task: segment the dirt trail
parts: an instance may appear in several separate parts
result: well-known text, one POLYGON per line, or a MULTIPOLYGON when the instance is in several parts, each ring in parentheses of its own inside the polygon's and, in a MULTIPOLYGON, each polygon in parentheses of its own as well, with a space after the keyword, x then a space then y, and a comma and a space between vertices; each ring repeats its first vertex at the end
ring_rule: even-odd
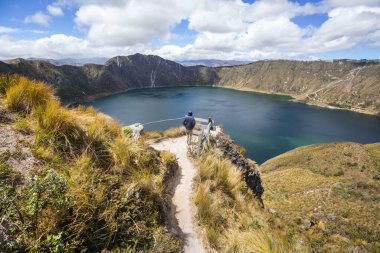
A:
POLYGON ((206 252, 194 226, 193 221, 195 210, 192 199, 192 182, 193 178, 196 174, 196 169, 189 159, 187 155, 186 136, 177 138, 165 140, 159 143, 152 144, 152 147, 158 150, 165 150, 169 151, 177 156, 178 161, 181 171, 180 181, 176 188, 172 201, 176 209, 176 217, 178 221, 178 224, 184 235, 185 245, 185 253, 201 253, 206 252))

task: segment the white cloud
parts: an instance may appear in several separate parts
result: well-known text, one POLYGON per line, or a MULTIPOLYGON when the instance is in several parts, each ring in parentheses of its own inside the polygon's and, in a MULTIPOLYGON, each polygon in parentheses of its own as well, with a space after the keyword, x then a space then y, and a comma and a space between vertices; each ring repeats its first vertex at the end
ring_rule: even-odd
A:
POLYGON ((246 7, 245 13, 252 21, 255 20, 268 19, 282 17, 291 18, 299 14, 302 14, 306 12, 314 12, 310 10, 312 9, 312 5, 308 5, 307 8, 296 3, 285 0, 266 0, 262 1, 256 1, 251 5, 246 7))
POLYGON ((64 14, 61 7, 53 5, 48 5, 46 8, 49 13, 54 16, 63 16, 64 14))
POLYGON ((37 12, 33 15, 25 17, 24 21, 26 24, 33 23, 39 24, 41 25, 48 26, 50 21, 50 16, 47 15, 41 12, 37 12))
POLYGON ((279 48, 277 49, 286 48, 290 48, 300 41, 302 37, 306 32, 295 24, 289 21, 289 19, 282 17, 268 20, 266 19, 262 19, 255 22, 250 25, 245 33, 240 36, 238 42, 237 40, 239 46, 245 49, 268 49, 279 48))
POLYGON ((320 28, 316 30, 311 38, 305 41, 307 43, 309 51, 313 50, 322 52, 345 49, 352 47, 360 43, 368 41, 368 35, 380 29, 380 7, 372 7, 358 6, 356 7, 347 7, 343 8, 341 7, 333 9, 329 14, 329 18, 320 28))
MULTIPOLYGON (((181 59, 210 58, 252 60, 270 58, 311 58, 316 54, 351 48, 360 45, 380 46, 380 0, 327 0, 316 3, 299 4, 295 1, 283 0, 258 0, 251 4, 244 3, 240 0, 147 0, 143 1, 137 0, 58 0, 49 6, 59 8, 53 11, 47 9, 52 15, 62 13, 62 8, 77 8, 75 22, 77 26, 85 35, 81 38, 60 34, 34 40, 17 40, 7 36, 0 36, 0 48, 8 47, 14 49, 0 53, 0 57, 26 56, 58 58, 67 57, 76 57, 125 55, 138 52, 158 55, 172 59, 181 59), (171 44, 179 35, 172 33, 172 28, 185 19, 189 20, 189 29, 195 31, 195 42, 189 41, 188 45, 181 46, 171 44), (319 27, 313 26, 301 27, 292 21, 294 17, 311 15, 318 13, 327 13, 329 18, 319 27), (158 46, 157 41, 164 45, 158 46)), ((50 17, 38 11, 37 13, 24 19, 27 24, 32 22, 47 25, 50 21, 50 17)), ((3 33, 10 33, 12 30, 3 29, 3 33)))
POLYGON ((14 28, 7 27, 1 26, 0 27, 0 33, 13 33, 18 31, 18 29, 14 28))
POLYGON ((368 35, 368 39, 370 40, 370 45, 374 47, 380 47, 380 30, 377 31, 372 33, 368 35))
POLYGON ((244 4, 238 1, 233 2, 231 1, 210 0, 208 1, 204 1, 198 5, 198 8, 194 8, 194 10, 189 17, 189 28, 195 30, 199 32, 218 33, 227 33, 234 32, 243 31, 246 26, 245 20, 236 17, 241 17, 244 10, 244 4))
POLYGON ((379 0, 348 0, 350 1, 344 0, 325 0, 324 3, 325 5, 333 7, 353 7, 362 5, 369 6, 379 6, 379 0))
POLYGON ((184 18, 188 16, 190 9, 194 7, 191 1, 184 2, 173 0, 165 0, 159 1, 151 0, 143 1, 131 0, 129 1, 113 1, 101 4, 92 3, 81 6, 77 12, 75 21, 77 25, 88 29, 87 38, 92 42, 102 45, 109 45, 118 46, 133 45, 137 43, 149 43, 155 37, 164 36, 171 31, 169 30, 184 18))
POLYGON ((4 59, 16 57, 21 57, 26 58, 30 57, 49 58, 56 58, 56 59, 68 57, 77 58, 83 58, 91 56, 104 56, 111 57, 117 55, 126 55, 138 52, 147 52, 148 47, 141 45, 136 45, 133 47, 116 47, 102 46, 98 47, 90 43, 88 40, 72 36, 68 36, 64 34, 56 34, 54 35, 34 40, 17 40, 5 35, 0 36, 0 48, 5 48, 8 50, 0 50, 0 59, 4 59))

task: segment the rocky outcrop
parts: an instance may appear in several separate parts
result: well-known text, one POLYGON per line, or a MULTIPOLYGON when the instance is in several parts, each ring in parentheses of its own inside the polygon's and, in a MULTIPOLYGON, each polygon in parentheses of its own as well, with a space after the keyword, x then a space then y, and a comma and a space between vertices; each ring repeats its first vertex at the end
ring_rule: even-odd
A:
POLYGON ((243 178, 248 186, 259 200, 263 207, 262 196, 264 192, 264 188, 261 181, 260 173, 257 167, 253 167, 249 161, 238 151, 230 138, 224 134, 220 132, 215 138, 216 143, 216 147, 222 151, 224 157, 228 159, 242 171, 243 178))
POLYGON ((119 56, 109 59, 104 65, 88 64, 81 66, 73 66, 67 65, 57 66, 45 61, 17 59, 5 63, 0 61, 0 73, 17 73, 33 79, 43 80, 50 84, 56 89, 56 93, 64 103, 75 103, 136 88, 142 88, 180 86, 212 86, 225 87, 271 93, 287 94, 299 101, 320 106, 332 106, 351 110, 380 115, 380 62, 375 60, 370 61, 366 60, 302 61, 277 60, 265 61, 259 61, 244 65, 221 67, 194 66, 186 67, 180 64, 152 55, 135 54, 128 56, 119 56))

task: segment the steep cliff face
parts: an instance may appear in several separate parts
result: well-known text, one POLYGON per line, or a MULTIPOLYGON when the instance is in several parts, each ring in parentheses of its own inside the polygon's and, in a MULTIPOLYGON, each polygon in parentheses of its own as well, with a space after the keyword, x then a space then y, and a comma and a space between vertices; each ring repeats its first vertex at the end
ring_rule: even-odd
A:
POLYGON ((151 55, 136 54, 128 56, 119 56, 109 59, 105 65, 88 64, 81 66, 56 66, 43 61, 29 61, 21 59, 14 60, 7 64, 0 61, 0 73, 17 73, 52 84, 56 89, 56 94, 65 102, 77 102, 92 98, 124 91, 132 88, 195 85, 205 85, 254 90, 273 93, 282 93, 290 95, 300 101, 322 106, 332 106, 375 114, 380 114, 380 61, 358 61, 346 60, 324 61, 288 61, 284 60, 260 61, 245 65, 211 68, 213 67, 197 66, 186 67, 175 62, 151 55))
POLYGON ((207 76, 208 69, 204 67, 197 67, 189 68, 172 61, 166 60, 158 56, 148 55, 136 54, 129 56, 118 56, 110 59, 105 65, 106 72, 111 76, 115 78, 115 81, 126 84, 130 88, 140 88, 151 87, 193 85, 200 85, 211 84, 217 76, 215 72, 212 76, 207 76))

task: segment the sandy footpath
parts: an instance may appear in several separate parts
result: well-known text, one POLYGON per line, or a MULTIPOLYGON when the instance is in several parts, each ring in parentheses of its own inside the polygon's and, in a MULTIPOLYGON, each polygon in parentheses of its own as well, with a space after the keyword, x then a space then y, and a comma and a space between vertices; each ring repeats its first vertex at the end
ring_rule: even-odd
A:
POLYGON ((181 171, 180 181, 175 190, 172 201, 176 209, 176 217, 178 221, 178 224, 184 235, 185 245, 185 253, 201 253, 206 252, 204 248, 201 240, 197 234, 194 224, 193 225, 195 207, 192 200, 192 185, 193 179, 196 174, 196 169, 188 158, 187 153, 186 136, 165 140, 159 143, 151 144, 152 147, 158 150, 165 150, 169 151, 177 156, 178 161, 181 171))

